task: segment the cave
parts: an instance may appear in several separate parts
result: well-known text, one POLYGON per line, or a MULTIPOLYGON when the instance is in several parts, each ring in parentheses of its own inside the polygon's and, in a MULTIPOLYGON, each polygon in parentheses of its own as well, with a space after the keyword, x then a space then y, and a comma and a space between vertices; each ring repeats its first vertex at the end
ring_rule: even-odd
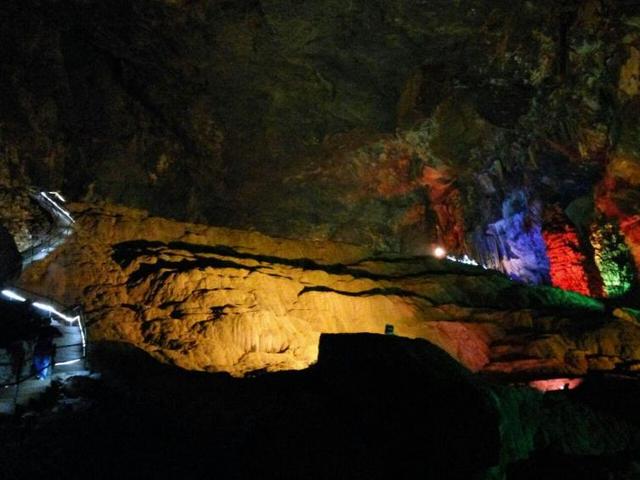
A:
POLYGON ((413 478, 507 480, 571 478, 640 479, 640 417, 635 406, 640 386, 640 3, 632 0, 351 0, 343 3, 331 0, 7 0, 0 9, 0 444, 0 478, 132 478, 413 478))

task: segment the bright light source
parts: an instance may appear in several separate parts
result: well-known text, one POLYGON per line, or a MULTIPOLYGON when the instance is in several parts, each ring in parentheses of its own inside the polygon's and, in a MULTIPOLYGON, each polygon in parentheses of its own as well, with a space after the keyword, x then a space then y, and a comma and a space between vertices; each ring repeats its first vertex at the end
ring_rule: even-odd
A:
POLYGON ((75 360, 71 360, 62 362, 58 362, 53 365, 57 366, 61 366, 73 364, 80 362, 81 362, 82 359, 73 359, 75 360))
POLYGON ((68 211, 63 208, 59 205, 53 200, 44 192, 40 192, 40 195, 44 198, 56 208, 61 214, 67 218, 70 222, 75 223, 75 221, 68 211))
POLYGON ((59 192, 55 191, 51 191, 53 192, 48 192, 49 194, 54 196, 58 198, 58 199, 64 203, 66 203, 66 200, 59 192))
POLYGON ((446 251, 443 247, 439 246, 433 250, 433 253, 436 258, 443 258, 445 257, 447 252, 446 251))
POLYGON ((62 319, 68 322, 79 322, 80 318, 79 316, 74 317, 70 317, 60 312, 54 307, 50 305, 37 302, 33 302, 32 304, 35 308, 52 313, 62 319))
POLYGON ((476 266, 480 266, 486 270, 487 266, 481 265, 477 262, 466 255, 466 254, 462 257, 457 257, 448 255, 446 256, 447 260, 453 261, 459 263, 476 266))
POLYGON ((34 302, 32 305, 37 308, 44 311, 51 312, 51 313, 55 312, 55 308, 49 305, 44 304, 39 302, 34 302))
MULTIPOLYGON (((76 323, 81 337, 82 351, 83 359, 86 354, 86 349, 87 341, 81 316, 70 317, 59 311, 54 306, 37 301, 30 304, 35 308, 52 314, 69 323, 76 323)), ((25 302, 27 299, 10 290, 6 289, 0 292, 4 296, 11 299, 25 302)), ((58 363, 55 365, 65 365, 75 363, 81 361, 80 359, 58 363)), ((56 320, 54 324, 59 324, 56 320)))
POLYGON ((25 302, 26 298, 23 297, 10 290, 2 290, 2 295, 12 300, 20 301, 21 302, 25 302))

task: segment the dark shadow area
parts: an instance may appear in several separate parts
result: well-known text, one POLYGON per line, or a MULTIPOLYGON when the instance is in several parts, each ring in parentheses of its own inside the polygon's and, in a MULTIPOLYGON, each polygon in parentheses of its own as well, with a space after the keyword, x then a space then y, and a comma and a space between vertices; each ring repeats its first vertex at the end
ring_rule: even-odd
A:
POLYGON ((36 314, 30 306, 26 304, 0 300, 0 346, 5 348, 15 341, 26 340, 32 340, 38 337, 39 333, 49 326, 50 321, 39 314, 36 314))
POLYGON ((392 296, 407 297, 419 299, 429 302, 432 304, 435 303, 429 297, 398 288, 378 288, 355 292, 344 291, 333 289, 329 287, 319 286, 312 287, 304 287, 297 296, 301 296, 307 293, 316 292, 328 292, 346 296, 357 297, 364 297, 380 295, 387 296, 392 296))
POLYGON ((100 380, 78 377, 56 386, 29 414, 0 420, 0 433, 5 440, 0 460, 6 478, 209 478, 232 479, 259 478, 358 479, 421 478, 451 480, 486 479, 489 468, 503 462, 507 479, 578 478, 627 479, 634 470, 640 417, 632 413, 638 385, 612 377, 594 377, 576 390, 542 395, 527 389, 492 385, 465 370, 443 351, 423 340, 412 340, 386 335, 322 335, 318 363, 305 371, 273 373, 255 372, 240 380, 223 373, 188 372, 158 362, 134 347, 118 343, 96 343, 92 356, 94 368, 103 374, 100 380), (69 406, 82 398, 81 408, 69 406), (530 445, 525 437, 535 431, 530 445))
POLYGON ((538 480, 542 479, 550 480, 585 479, 594 480, 634 480, 640 478, 640 452, 626 452, 615 455, 576 455, 566 454, 550 451, 543 451, 526 460, 518 462, 509 468, 507 480, 538 480))
POLYGON ((39 417, 0 423, 10 447, 0 450, 0 461, 7 478, 33 478, 42 474, 50 478, 270 478, 350 479, 357 478, 429 478, 468 479, 498 461, 498 414, 489 398, 470 375, 446 354, 425 341, 414 341, 391 336, 353 335, 322 337, 320 363, 306 371, 256 375, 237 380, 224 374, 189 373, 154 361, 144 353, 122 344, 101 344, 93 355, 95 366, 104 373, 102 381, 75 385, 92 405, 84 410, 53 415, 41 413, 39 417))
POLYGON ((22 258, 18 250, 18 248, 11 234, 4 226, 0 225, 0 286, 4 284, 7 280, 11 280, 16 278, 20 275, 22 268, 22 258))
MULTIPOLYGON (((402 275, 391 275, 375 273, 348 265, 340 264, 322 264, 307 258, 298 258, 294 259, 243 252, 229 246, 219 245, 214 246, 193 244, 182 242, 172 242, 166 243, 154 241, 135 240, 120 243, 114 246, 112 257, 119 265, 125 268, 138 257, 149 255, 156 255, 161 249, 183 250, 193 254, 204 254, 215 255, 243 260, 252 260, 263 263, 308 270, 320 271, 334 275, 344 275, 373 280, 393 280, 415 278, 426 275, 443 275, 461 273, 471 276, 491 274, 478 269, 462 265, 450 264, 446 265, 428 257, 416 257, 412 259, 403 259, 401 263, 405 263, 424 264, 430 267, 420 271, 402 275)), ((247 268, 245 265, 238 268, 247 268)))

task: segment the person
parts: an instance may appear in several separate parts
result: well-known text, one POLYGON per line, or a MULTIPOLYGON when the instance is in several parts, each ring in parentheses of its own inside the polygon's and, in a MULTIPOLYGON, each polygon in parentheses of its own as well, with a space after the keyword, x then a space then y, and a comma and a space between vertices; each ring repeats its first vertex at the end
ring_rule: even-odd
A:
POLYGON ((55 347, 51 336, 40 336, 34 348, 33 366, 38 379, 43 380, 51 376, 55 353, 55 347))

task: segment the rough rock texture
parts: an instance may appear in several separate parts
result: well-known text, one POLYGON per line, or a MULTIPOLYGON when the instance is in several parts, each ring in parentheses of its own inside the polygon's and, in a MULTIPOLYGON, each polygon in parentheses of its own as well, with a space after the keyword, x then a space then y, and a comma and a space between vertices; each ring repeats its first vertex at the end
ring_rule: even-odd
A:
POLYGON ((40 243, 52 230, 54 221, 48 213, 33 199, 25 188, 9 187, 3 186, 0 180, 0 222, 9 232, 13 238, 19 251, 23 252, 40 243))
POLYGON ((2 285, 5 281, 19 277, 22 267, 22 261, 15 242, 12 236, 6 228, 0 224, 0 285, 2 285))
POLYGON ((88 313, 91 339, 131 342, 160 359, 185 368, 212 371, 224 370, 239 375, 255 369, 277 370, 306 367, 316 360, 320 333, 383 332, 390 323, 398 335, 430 339, 469 368, 494 374, 523 375, 583 374, 590 370, 629 369, 640 357, 640 326, 629 318, 608 318, 601 303, 580 295, 546 287, 529 287, 511 282, 501 274, 430 257, 376 257, 362 247, 328 242, 305 242, 267 237, 259 233, 187 224, 149 216, 143 212, 122 208, 74 205, 78 221, 77 233, 44 261, 29 268, 20 280, 25 287, 44 293, 67 304, 82 303, 88 313))
POLYGON ((423 255, 436 241, 457 254, 467 253, 517 278, 538 282, 550 281, 542 236, 544 213, 548 208, 571 212, 566 226, 578 229, 582 254, 593 261, 588 240, 590 218, 600 213, 619 225, 639 266, 638 145, 640 7, 635 2, 610 0, 424 1, 245 0, 167 1, 28 0, 7 2, 0 32, 3 60, 0 78, 0 175, 67 191, 74 199, 100 199, 148 209, 163 216, 264 231, 276 235, 355 242, 383 250, 423 255))

